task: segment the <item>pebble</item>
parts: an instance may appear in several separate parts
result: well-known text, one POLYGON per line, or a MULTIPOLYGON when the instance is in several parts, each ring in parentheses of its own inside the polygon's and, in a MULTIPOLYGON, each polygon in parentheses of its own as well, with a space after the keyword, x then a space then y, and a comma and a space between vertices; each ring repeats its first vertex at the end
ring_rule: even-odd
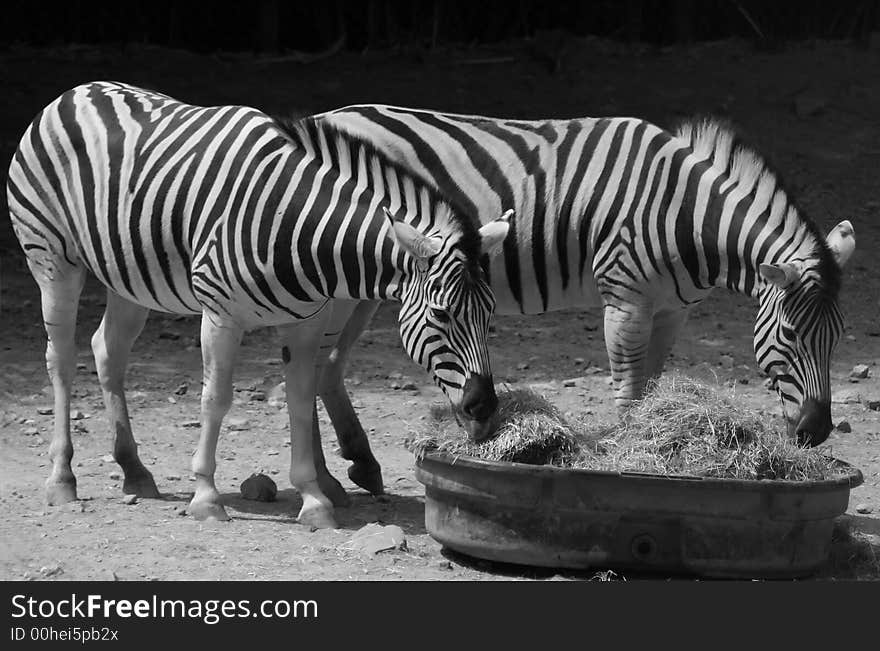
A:
POLYGON ((863 380, 867 377, 870 370, 867 364, 856 364, 853 368, 849 373, 850 378, 855 378, 863 380))
POLYGON ((122 503, 126 505, 135 505, 138 501, 137 495, 133 494, 126 494, 122 499, 122 503))
POLYGON ((410 381, 403 384, 399 387, 403 390, 418 390, 418 386, 413 382, 410 381))
POLYGON ((724 354, 719 356, 719 365, 723 368, 728 369, 732 369, 735 364, 735 359, 730 355, 724 354))
POLYGON ((201 425, 200 421, 196 420, 188 420, 190 421, 185 421, 181 423, 181 427, 186 428, 199 428, 201 425))
POLYGON ((176 481, 181 479, 181 476, 176 474, 169 474, 165 476, 165 479, 171 481, 176 481))
POLYGON ((176 514, 179 516, 185 516, 187 515, 187 511, 185 507, 180 507, 176 509, 176 514))
POLYGON ((238 431, 243 431, 249 429, 249 421, 245 418, 236 417, 227 419, 227 426, 229 430, 238 431))
POLYGON ((35 427, 29 427, 22 430, 22 433, 27 436, 35 436, 39 434, 39 430, 35 427))
POLYGON ((380 552, 398 549, 406 550, 406 538, 402 529, 396 525, 382 525, 375 522, 366 525, 357 531, 346 545, 346 548, 374 556, 380 552))
POLYGON ((111 463, 115 462, 115 460, 112 454, 107 454, 101 457, 101 461, 105 463, 111 463))
POLYGON ((839 432, 846 433, 851 433, 852 429, 851 424, 847 421, 841 421, 837 424, 836 428, 839 432))
POLYGON ((77 370, 81 370, 84 371, 88 370, 88 367, 86 363, 77 363, 76 368, 77 370))
POLYGON ((75 410, 71 415, 71 419, 74 420, 80 420, 84 419, 88 417, 85 413, 79 410, 75 410))
POLYGON ((880 411, 880 400, 867 399, 864 404, 869 410, 876 411, 880 411))
POLYGON ((516 365, 516 369, 521 371, 529 369, 529 364, 527 363, 521 363, 516 365))
POLYGON ((267 502, 275 501, 277 494, 277 487, 274 481, 269 477, 263 474, 254 473, 241 483, 240 490, 241 496, 245 499, 254 501, 267 502))
POLYGON ((180 338, 180 334, 176 332, 172 331, 165 330, 160 332, 158 336, 159 339, 173 340, 177 340, 180 338))
POLYGON ((873 508, 866 504, 862 503, 857 505, 856 505, 855 509, 857 513, 862 514, 869 514, 873 512, 873 508))
POLYGON ((187 393, 188 389, 188 383, 184 382, 180 384, 179 385, 174 391, 175 395, 184 395, 187 393))
POLYGON ((581 365, 585 364, 585 362, 584 358, 577 357, 573 359, 573 363, 576 365, 581 365))
POLYGON ((62 567, 56 564, 57 565, 44 566, 39 569, 39 573, 45 577, 49 577, 64 573, 62 567))
POLYGON ((566 379, 568 380, 564 380, 563 385, 565 387, 575 387, 577 383, 577 379, 566 379))
POLYGON ((263 390, 258 390, 251 393, 249 398, 251 402, 265 402, 267 399, 267 395, 263 390))
POLYGON ((108 476, 110 479, 114 480, 118 480, 122 478, 122 473, 118 471, 111 471, 108 476))
POLYGON ((36 410, 38 414, 43 415, 52 415, 54 411, 53 407, 38 407, 36 410))
POLYGON ((279 452, 276 450, 269 450, 265 453, 269 456, 275 456, 279 455, 279 452))

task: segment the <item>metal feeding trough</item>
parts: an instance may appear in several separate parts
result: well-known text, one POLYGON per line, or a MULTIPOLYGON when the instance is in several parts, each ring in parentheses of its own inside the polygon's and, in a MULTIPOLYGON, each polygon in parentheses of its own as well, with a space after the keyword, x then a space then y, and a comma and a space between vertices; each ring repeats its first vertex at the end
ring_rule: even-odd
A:
POLYGON ((426 486, 426 527, 431 536, 448 548, 482 559, 527 565, 579 569, 620 569, 737 578, 786 578, 806 576, 817 570, 829 557, 833 520, 847 509, 850 489, 864 482, 861 471, 841 461, 841 479, 818 481, 757 481, 582 470, 488 461, 428 451, 416 461, 416 478, 426 486))

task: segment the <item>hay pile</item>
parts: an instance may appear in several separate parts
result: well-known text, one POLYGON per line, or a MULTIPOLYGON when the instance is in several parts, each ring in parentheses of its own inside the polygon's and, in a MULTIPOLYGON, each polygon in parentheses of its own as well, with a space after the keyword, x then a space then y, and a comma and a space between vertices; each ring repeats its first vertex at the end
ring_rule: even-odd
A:
POLYGON ((516 389, 498 393, 499 404, 495 419, 498 424, 498 435, 488 441, 478 444, 469 440, 458 425, 452 410, 448 404, 431 408, 429 420, 425 427, 407 442, 408 448, 417 455, 432 450, 493 461, 517 462, 538 465, 561 465, 571 461, 581 448, 569 426, 555 407, 541 395, 526 389, 516 389))
POLYGON ((593 423, 591 417, 580 416, 567 420, 543 397, 529 390, 519 389, 499 393, 499 435, 490 441, 480 444, 470 443, 458 426, 449 408, 433 408, 428 424, 410 442, 410 448, 416 455, 432 450, 496 461, 513 461, 597 470, 646 472, 662 475, 689 475, 736 479, 805 481, 830 479, 847 475, 847 468, 819 449, 802 447, 772 426, 766 419, 735 404, 732 395, 724 396, 715 388, 681 376, 670 376, 652 384, 643 400, 635 403, 624 419, 613 425, 593 423))

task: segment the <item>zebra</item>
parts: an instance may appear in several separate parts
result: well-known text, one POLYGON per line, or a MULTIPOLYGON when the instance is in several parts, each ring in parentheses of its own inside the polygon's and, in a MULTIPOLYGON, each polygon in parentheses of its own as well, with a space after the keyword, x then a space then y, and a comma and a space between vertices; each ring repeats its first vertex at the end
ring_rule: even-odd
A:
MULTIPOLYGON (((490 283, 497 297, 497 314, 536 314, 568 308, 603 307, 606 347, 619 411, 644 394, 647 380, 658 375, 689 310, 718 286, 759 299, 754 332, 754 349, 758 365, 773 378, 791 434, 802 444, 820 445, 832 429, 830 409, 830 357, 844 325, 837 299, 843 267, 855 245, 853 225, 845 219, 824 237, 793 200, 766 159, 725 121, 704 117, 688 120, 672 133, 639 118, 618 117, 531 121, 456 114, 382 105, 352 105, 317 115, 318 120, 379 146, 392 160, 435 185, 466 211, 488 221, 501 205, 513 205, 516 214, 501 254, 490 263, 490 283)), ((381 473, 341 382, 350 349, 376 309, 364 303, 356 309, 325 372, 320 392, 336 430, 343 456, 354 461, 348 473, 370 478, 367 490, 382 491, 381 473)))
POLYGON ((54 428, 50 448, 52 468, 46 483, 46 500, 52 505, 77 499, 69 416, 71 386, 77 365, 74 341, 78 301, 87 271, 107 287, 107 308, 91 342, 113 439, 113 455, 125 474, 123 491, 146 497, 159 497, 155 481, 137 454, 123 384, 128 355, 151 310, 201 316, 200 336, 204 378, 200 437, 191 463, 197 484, 187 511, 197 519, 228 519, 214 481, 216 449, 222 420, 231 406, 234 361, 244 331, 276 325, 281 339, 291 433, 290 481, 303 497, 299 521, 317 527, 335 527, 334 505, 346 503, 345 489, 325 472, 318 434, 313 430, 318 348, 331 346, 359 300, 401 302, 399 321, 403 346, 414 361, 429 370, 475 438, 488 436, 497 402, 487 349, 488 325, 495 303, 481 262, 499 248, 509 229, 509 212, 484 225, 457 210, 429 183, 414 177, 369 144, 310 117, 297 121, 275 119, 249 106, 194 107, 153 91, 117 82, 96 81, 72 88, 44 108, 24 133, 9 168, 7 194, 14 229, 39 290, 47 335, 46 362, 54 393, 54 428))

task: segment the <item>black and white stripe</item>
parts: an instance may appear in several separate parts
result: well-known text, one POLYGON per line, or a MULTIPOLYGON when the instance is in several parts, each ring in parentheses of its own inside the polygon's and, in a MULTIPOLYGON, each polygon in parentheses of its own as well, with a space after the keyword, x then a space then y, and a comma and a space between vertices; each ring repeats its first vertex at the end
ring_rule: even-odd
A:
POLYGON ((332 507, 323 490, 344 490, 336 483, 316 484, 311 424, 321 338, 340 331, 330 315, 345 312, 341 298, 401 301, 400 330, 407 353, 428 370, 459 411, 475 437, 488 435, 497 404, 486 347, 488 324, 495 303, 479 261, 507 236, 506 217, 484 226, 443 201, 435 188, 384 157, 375 146, 309 118, 294 123, 277 120, 246 106, 201 107, 184 104, 164 95, 118 83, 94 81, 64 93, 41 112, 25 132, 9 168, 7 191, 13 226, 40 290, 48 341, 47 358, 56 401, 55 437, 49 451, 54 467, 46 486, 50 502, 75 498, 68 413, 75 349, 76 306, 86 270, 92 272, 108 289, 107 311, 92 341, 115 441, 114 448, 132 489, 151 496, 157 492, 151 476, 138 460, 122 389, 125 359, 150 310, 202 315, 202 352, 205 371, 200 442, 192 463, 198 481, 191 508, 200 518, 225 517, 213 480, 216 443, 222 420, 231 405, 232 363, 243 331, 260 326, 281 326, 292 436, 291 479, 304 497, 301 515, 316 526, 332 526, 332 507))
MULTIPOLYGON (((513 206, 517 213, 503 251, 489 270, 501 314, 532 314, 573 307, 604 306, 606 322, 606 342, 621 407, 642 394, 647 379, 658 373, 689 308, 718 286, 758 297, 761 303, 755 342, 757 359, 764 368, 776 373, 781 359, 786 359, 780 390, 787 403, 800 407, 808 400, 821 401, 827 412, 829 357, 842 326, 836 301, 841 263, 849 254, 833 248, 793 203, 764 159, 723 124, 708 119, 689 122, 673 133, 636 118, 604 118, 527 121, 451 114, 379 105, 357 105, 321 114, 319 120, 378 145, 396 162, 436 185, 447 197, 486 221, 503 206, 513 206), (780 266, 791 263, 803 267, 802 278, 785 286, 786 301, 775 300, 780 290, 761 274, 762 265, 780 266), (785 340, 778 327, 761 326, 769 321, 787 324, 796 334, 796 344, 785 340), (809 302, 796 297, 815 294, 823 299, 809 302), (805 309, 786 309, 796 303, 805 309)), ((846 221, 840 225, 851 243, 852 226, 846 221)), ((790 419, 798 421, 797 409, 786 408, 790 419)), ((817 431, 812 441, 825 437, 817 431)))

